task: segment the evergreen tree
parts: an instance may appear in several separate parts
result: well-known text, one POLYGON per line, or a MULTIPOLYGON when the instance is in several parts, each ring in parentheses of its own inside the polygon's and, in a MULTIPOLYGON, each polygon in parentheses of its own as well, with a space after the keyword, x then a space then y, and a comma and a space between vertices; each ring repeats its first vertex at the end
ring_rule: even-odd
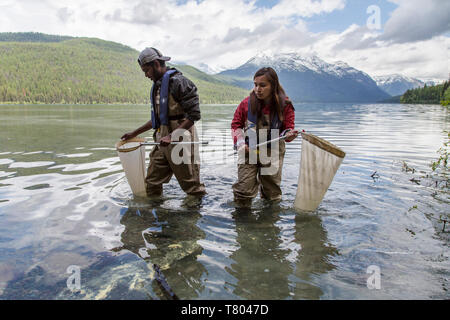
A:
MULTIPOLYGON (((411 89, 406 91, 400 99, 401 103, 412 104, 439 104, 443 95, 443 89, 446 83, 438 85, 432 86, 426 86, 426 85, 422 88, 411 89)), ((448 83, 447 86, 448 88, 448 83)))

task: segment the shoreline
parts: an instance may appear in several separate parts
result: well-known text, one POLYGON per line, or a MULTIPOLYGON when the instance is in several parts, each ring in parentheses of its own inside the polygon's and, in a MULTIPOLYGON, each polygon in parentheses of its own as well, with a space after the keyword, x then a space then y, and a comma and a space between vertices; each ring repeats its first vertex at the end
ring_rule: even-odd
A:
MULTIPOLYGON (((72 105, 83 106, 149 106, 151 103, 51 103, 35 102, 31 103, 27 102, 4 102, 0 101, 0 106, 12 106, 16 105, 17 106, 34 105, 51 106, 51 105, 58 106, 68 106, 72 105)), ((234 103, 201 103, 199 104, 205 106, 212 105, 225 105, 234 106, 238 105, 241 101, 234 103)))
MULTIPOLYGON (((34 103, 12 102, 0 102, 0 106, 146 106, 144 107, 150 106, 150 103, 97 103, 93 104, 85 103, 40 103, 42 102, 34 103)), ((436 106, 449 107, 449 104, 446 105, 441 103, 410 103, 388 102, 293 102, 294 106, 302 104, 328 104, 332 105, 337 104, 348 104, 355 105, 353 104, 367 105, 380 104, 403 105, 423 105, 436 106)), ((238 106, 240 102, 235 103, 200 103, 200 106, 238 106)))

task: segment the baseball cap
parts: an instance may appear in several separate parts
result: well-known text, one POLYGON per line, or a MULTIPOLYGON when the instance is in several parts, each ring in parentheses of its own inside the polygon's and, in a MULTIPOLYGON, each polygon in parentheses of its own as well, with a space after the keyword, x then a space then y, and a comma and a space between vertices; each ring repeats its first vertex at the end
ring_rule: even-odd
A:
POLYGON ((168 61, 172 58, 164 56, 163 56, 161 52, 158 50, 152 47, 146 47, 140 54, 138 60, 139 65, 143 66, 142 65, 146 64, 155 60, 159 60, 168 61))

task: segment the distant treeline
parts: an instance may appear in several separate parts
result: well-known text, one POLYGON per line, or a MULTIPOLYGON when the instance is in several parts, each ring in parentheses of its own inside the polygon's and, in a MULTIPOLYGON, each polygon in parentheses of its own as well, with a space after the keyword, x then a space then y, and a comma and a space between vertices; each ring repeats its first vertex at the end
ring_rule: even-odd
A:
POLYGON ((410 104, 437 104, 448 105, 450 102, 450 80, 441 84, 433 86, 428 86, 426 85, 422 88, 411 89, 406 91, 400 99, 401 103, 410 104))
POLYGON ((74 37, 66 36, 50 35, 41 33, 31 32, 23 32, 15 33, 8 32, 4 33, 0 33, 0 41, 3 42, 59 42, 71 39, 74 37))

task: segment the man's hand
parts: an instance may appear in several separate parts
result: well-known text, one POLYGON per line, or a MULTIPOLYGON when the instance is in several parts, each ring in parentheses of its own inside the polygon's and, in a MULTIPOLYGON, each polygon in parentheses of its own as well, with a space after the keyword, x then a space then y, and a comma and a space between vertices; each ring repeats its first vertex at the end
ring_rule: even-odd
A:
POLYGON ((297 130, 291 130, 293 131, 288 131, 285 136, 286 137, 285 140, 286 142, 290 142, 296 138, 297 138, 297 137, 299 133, 299 131, 297 130))
POLYGON ((131 132, 126 133, 120 138, 123 140, 127 140, 135 137, 142 133, 147 131, 151 129, 152 128, 152 124, 151 120, 150 120, 137 129, 131 132))
POLYGON ((128 132, 130 133, 126 133, 120 138, 123 140, 127 140, 135 137, 136 136, 132 133, 134 132, 128 132))
POLYGON ((171 136, 169 133, 169 135, 162 137, 160 141, 160 145, 162 146, 166 146, 170 145, 171 141, 171 136))

